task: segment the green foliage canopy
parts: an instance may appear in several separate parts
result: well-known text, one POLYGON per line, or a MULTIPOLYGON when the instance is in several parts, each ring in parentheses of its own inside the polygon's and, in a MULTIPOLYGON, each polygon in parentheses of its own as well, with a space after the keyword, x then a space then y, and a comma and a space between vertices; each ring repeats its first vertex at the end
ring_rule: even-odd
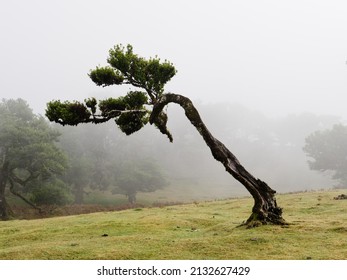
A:
POLYGON ((21 168, 27 170, 31 176, 37 176, 38 172, 43 177, 48 177, 54 174, 61 173, 65 170, 66 164, 66 156, 57 147, 54 143, 58 141, 59 133, 51 128, 44 118, 33 114, 31 110, 25 101, 21 99, 15 100, 3 100, 0 104, 0 157, 3 163, 8 162, 9 166, 9 170, 14 171, 21 168))
MULTIPOLYGON (((64 125, 76 125, 80 123, 101 123, 113 119, 122 131, 128 135, 133 133, 139 130, 148 123, 151 105, 156 104, 157 100, 162 96, 165 84, 176 74, 176 69, 170 62, 166 60, 162 63, 158 57, 146 59, 133 53, 133 49, 131 45, 116 45, 114 48, 110 49, 107 61, 109 65, 104 67, 97 67, 89 72, 89 76, 96 85, 105 87, 112 85, 130 85, 141 90, 127 92, 125 96, 114 98, 110 98, 97 102, 95 98, 86 99, 83 103, 77 101, 71 102, 52 101, 47 104, 46 115, 49 120, 64 125)), ((156 124, 163 133, 168 134, 162 127, 166 124, 165 116, 160 116, 156 124)))

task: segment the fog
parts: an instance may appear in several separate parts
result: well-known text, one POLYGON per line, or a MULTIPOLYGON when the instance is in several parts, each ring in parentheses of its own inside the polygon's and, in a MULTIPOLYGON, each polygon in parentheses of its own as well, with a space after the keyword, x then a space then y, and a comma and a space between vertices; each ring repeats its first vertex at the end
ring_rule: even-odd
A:
POLYGON ((114 44, 133 44, 135 52, 147 57, 157 55, 174 63, 179 72, 166 89, 181 93, 201 102, 228 101, 237 102, 270 115, 281 115, 306 111, 322 114, 335 114, 347 117, 345 108, 347 84, 346 74, 347 46, 347 4, 343 1, 320 0, 266 1, 184 1, 180 0, 168 3, 156 0, 142 1, 84 0, 68 1, 21 0, 2 2, 0 12, 0 28, 1 34, 0 57, 1 97, 23 97, 36 106, 35 110, 42 112, 47 101, 54 99, 83 99, 87 96, 102 94, 122 94, 122 89, 98 89, 89 79, 87 74, 90 69, 104 64, 109 50, 114 44))
MULTIPOLYGON (((247 1, 161 1, 157 0, 141 1, 81 0, 69 1, 20 0, 16 1, 2 1, 0 12, 0 98, 24 98, 36 112, 43 115, 46 103, 54 99, 65 100, 82 100, 91 96, 98 98, 123 95, 128 87, 98 88, 90 80, 86 73, 96 66, 105 64, 109 49, 116 44, 133 44, 134 52, 146 57, 157 55, 174 63, 178 72, 166 87, 166 91, 182 94, 193 100, 211 132, 229 148, 249 171, 279 191, 292 191, 333 186, 329 177, 309 170, 302 148, 306 135, 318 129, 330 128, 336 122, 346 123, 347 85, 347 5, 345 1, 324 0, 262 1, 251 0, 247 1)), ((219 185, 221 190, 227 185, 235 186, 235 190, 244 190, 224 170, 220 164, 214 161, 207 147, 179 108, 169 107, 169 124, 175 142, 171 144, 151 126, 128 138, 129 142, 147 135, 156 146, 149 146, 159 163, 175 180, 215 186, 219 185)))
MULTIPOLYGON (((226 103, 206 104, 197 103, 197 106, 203 119, 213 135, 225 144, 235 155, 248 171, 257 177, 265 181, 280 193, 330 188, 338 184, 331 179, 331 173, 327 172, 320 173, 309 169, 307 162, 308 158, 302 149, 305 143, 305 138, 314 131, 328 129, 334 124, 342 122, 339 117, 330 115, 317 115, 309 113, 295 114, 284 117, 270 117, 237 104, 226 103)), ((129 136, 134 139, 151 138, 153 147, 149 154, 154 155, 175 183, 177 179, 186 182, 189 186, 194 185, 197 195, 201 189, 210 187, 211 195, 228 196, 235 196, 246 193, 244 187, 231 177, 220 163, 214 160, 212 154, 199 134, 186 118, 182 109, 172 106, 168 108, 169 120, 168 124, 175 140, 172 144, 154 128, 149 127, 137 135, 129 136)))
MULTIPOLYGON (((101 157, 95 164, 106 179, 116 175, 122 162, 131 162, 133 166, 137 162, 151 161, 156 164, 169 183, 165 188, 162 199, 166 201, 180 201, 205 199, 216 199, 247 195, 245 188, 227 173, 222 165, 214 159, 209 149, 199 134, 186 118, 182 109, 175 105, 170 105, 167 112, 169 117, 168 126, 174 138, 173 144, 153 126, 148 125, 139 131, 129 136, 122 133, 113 122, 101 125, 81 125, 77 127, 60 127, 63 137, 63 149, 67 145, 73 145, 77 147, 67 149, 69 156, 80 148, 79 154, 92 153, 92 158, 101 157), (116 165, 110 162, 118 162, 116 165)), ((196 106, 210 131, 232 151, 244 167, 255 176, 263 180, 280 193, 326 189, 334 187, 338 182, 332 180, 330 172, 320 173, 309 169, 308 159, 303 150, 306 137, 314 131, 328 129, 341 121, 340 117, 329 115, 317 115, 309 113, 295 114, 284 117, 269 117, 238 104, 226 103, 204 104, 197 102, 196 106)), ((153 199, 157 199, 159 195, 155 195, 153 199)))

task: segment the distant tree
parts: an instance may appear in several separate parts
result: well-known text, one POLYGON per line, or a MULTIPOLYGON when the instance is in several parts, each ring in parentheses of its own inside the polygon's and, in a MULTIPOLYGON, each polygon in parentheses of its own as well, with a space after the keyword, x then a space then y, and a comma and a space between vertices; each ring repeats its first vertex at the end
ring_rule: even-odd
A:
MULTIPOLYGON (((131 203, 136 203, 136 192, 151 192, 166 185, 161 174, 153 161, 146 161, 142 158, 149 156, 142 151, 138 151, 133 155, 133 147, 124 141, 124 137, 116 137, 122 135, 117 135, 113 125, 100 125, 92 130, 90 125, 86 124, 73 129, 69 127, 56 127, 61 133, 59 145, 67 153, 68 157, 69 167, 62 178, 65 183, 69 185, 74 196, 74 203, 79 204, 84 203, 85 194, 89 194, 95 190, 102 190, 111 189, 113 193, 117 193, 126 195, 131 203)), ((143 141, 140 143, 132 143, 139 146, 143 146, 143 141)))
POLYGON ((59 128, 60 134, 61 132, 60 143, 61 149, 66 152, 68 159, 69 167, 62 178, 65 183, 69 185, 74 196, 74 203, 79 204, 85 203, 84 202, 85 195, 90 191, 87 189, 104 189, 110 184, 109 179, 112 179, 112 168, 110 164, 112 149, 106 142, 106 133, 104 127, 96 130, 91 130, 89 125, 77 127, 79 129, 70 129, 69 127, 59 128))
POLYGON ((47 122, 43 117, 35 115, 24 100, 19 99, 15 100, 3 100, 0 104, 0 218, 4 220, 8 219, 12 213, 6 199, 7 190, 35 208, 36 204, 24 195, 31 190, 44 182, 54 183, 55 176, 62 173, 65 169, 66 165, 66 159, 64 154, 56 147, 55 143, 58 139, 59 134, 51 128, 47 122))
POLYGON ((124 163, 118 171, 118 175, 116 176, 117 188, 113 189, 113 193, 118 193, 126 195, 130 204, 136 203, 136 196, 138 192, 153 192, 164 187, 168 185, 168 181, 164 177, 155 164, 151 161, 139 161, 137 162, 131 161, 124 163))
POLYGON ((305 141, 306 143, 303 149, 306 152, 307 156, 313 159, 308 161, 309 166, 312 170, 316 170, 322 172, 329 170, 333 171, 334 173, 332 178, 339 181, 339 186, 347 188, 347 126, 339 124, 338 125, 334 125, 332 129, 321 131, 317 131, 308 136, 305 141))
POLYGON ((173 142, 173 138, 167 127, 167 115, 163 109, 170 103, 176 103, 184 109, 186 116, 199 132, 210 149, 214 158, 222 163, 227 171, 236 179, 243 184, 253 197, 255 202, 251 215, 246 222, 249 226, 264 224, 286 224, 282 216, 282 210, 277 204, 275 197, 276 192, 264 182, 254 177, 243 167, 235 156, 218 140, 208 130, 190 99, 182 95, 170 93, 164 93, 164 86, 176 73, 175 67, 168 61, 161 62, 158 57, 147 59, 143 58, 133 53, 132 45, 125 46, 117 45, 109 51, 108 66, 104 67, 97 67, 88 74, 97 86, 124 85, 131 85, 141 90, 131 91, 122 97, 111 98, 97 102, 95 98, 86 99, 85 103, 53 101, 47 105, 46 115, 50 120, 65 125, 76 125, 80 123, 102 123, 114 119, 117 125, 125 134, 129 135, 139 130, 148 123, 153 124, 173 142))

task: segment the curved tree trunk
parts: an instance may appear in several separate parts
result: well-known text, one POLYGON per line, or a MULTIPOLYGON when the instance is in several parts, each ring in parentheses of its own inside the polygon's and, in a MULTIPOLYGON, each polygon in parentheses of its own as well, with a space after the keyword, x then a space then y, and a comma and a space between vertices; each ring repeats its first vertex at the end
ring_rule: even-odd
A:
POLYGON ((166 124, 161 121, 163 112, 162 111, 167 104, 172 103, 179 104, 184 110, 187 117, 199 132, 210 149, 214 158, 222 163, 227 171, 237 180, 242 184, 243 184, 253 197, 255 202, 252 211, 252 213, 246 223, 250 227, 262 224, 277 224, 281 225, 286 224, 285 220, 282 217, 282 208, 278 207, 275 197, 276 192, 272 189, 264 182, 259 179, 254 178, 240 163, 236 157, 225 147, 225 145, 215 138, 211 134, 203 122, 197 110, 189 98, 180 95, 169 93, 162 96, 154 106, 150 119, 151 124, 155 123, 159 127, 160 131, 168 136, 170 140, 172 140, 171 135, 166 128, 166 124))
POLYGON ((11 178, 10 180, 9 178, 10 186, 10 190, 12 194, 18 197, 24 201, 26 203, 35 209, 39 211, 39 213, 42 213, 43 212, 41 208, 37 206, 29 200, 16 191, 14 187, 14 183, 11 178))

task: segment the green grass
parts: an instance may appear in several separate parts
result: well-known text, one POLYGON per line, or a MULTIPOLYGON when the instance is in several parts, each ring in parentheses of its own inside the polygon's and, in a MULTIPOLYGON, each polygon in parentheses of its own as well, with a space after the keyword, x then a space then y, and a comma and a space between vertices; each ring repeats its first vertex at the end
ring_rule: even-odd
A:
POLYGON ((109 212, 35 220, 17 220, 0 222, 0 259, 168 259, 347 259, 347 200, 333 200, 333 198, 344 191, 327 191, 277 195, 277 199, 280 206, 284 208, 284 217, 292 225, 288 227, 274 226, 265 226, 249 229, 237 226, 248 218, 253 203, 251 198, 245 198, 179 205, 157 208, 139 208, 116 212, 109 212))
MULTIPOLYGON (((171 182, 170 186, 148 193, 137 193, 137 203, 144 205, 151 205, 154 203, 187 203, 197 201, 220 199, 238 196, 244 196, 248 194, 245 188, 239 186, 231 189, 230 184, 217 183, 197 182, 193 183, 185 180, 179 181, 175 181, 171 182), (211 185, 213 185, 213 192, 211 192, 211 185)), ((90 194, 85 196, 85 203, 90 204, 96 204, 106 206, 111 206, 125 204, 127 203, 127 198, 125 195, 117 194, 113 194, 109 191, 97 191, 93 190, 90 194)))

